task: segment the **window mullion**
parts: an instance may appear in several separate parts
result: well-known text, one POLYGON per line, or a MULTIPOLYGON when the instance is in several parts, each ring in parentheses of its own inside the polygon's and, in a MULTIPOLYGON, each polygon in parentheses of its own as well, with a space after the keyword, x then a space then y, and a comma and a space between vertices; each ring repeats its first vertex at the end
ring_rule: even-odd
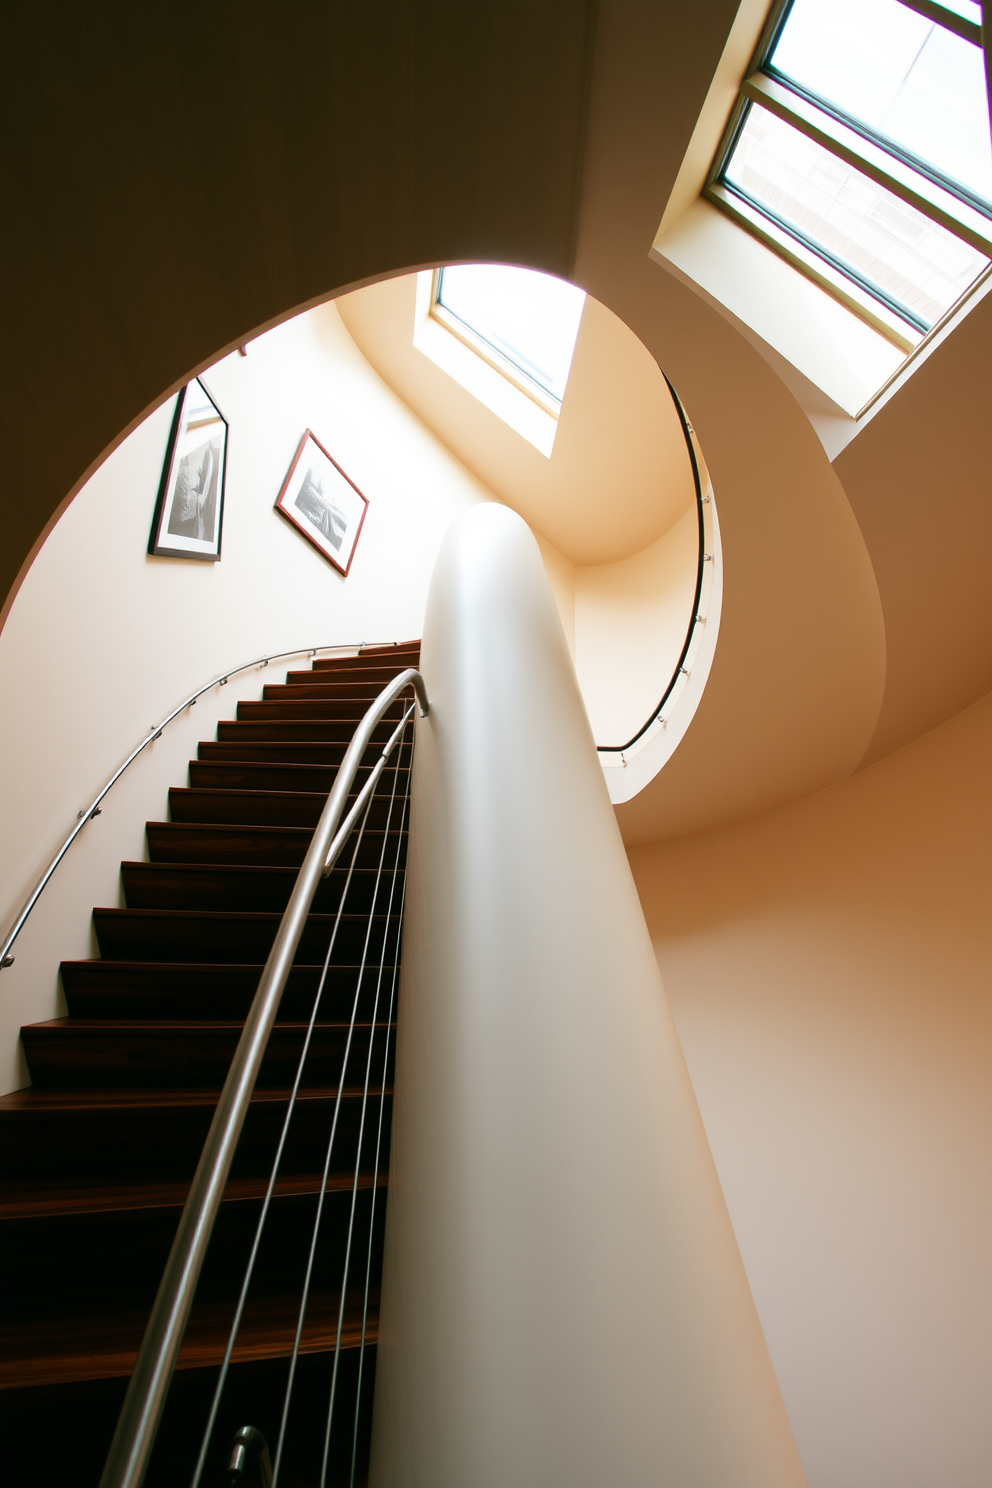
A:
MULTIPOLYGON (((978 227, 984 220, 981 214, 963 204, 963 210, 976 221, 970 224, 923 192, 914 189, 907 181, 883 166, 872 155, 883 156, 887 153, 851 126, 840 124, 813 103, 796 94, 784 84, 762 73, 757 73, 746 79, 741 88, 742 96, 766 109, 915 209, 985 255, 992 255, 992 229, 978 227), (864 140, 864 152, 838 134, 842 131, 853 139, 864 140)), ((957 200, 942 188, 934 185, 933 190, 952 200, 957 200)), ((912 167, 904 166, 908 175, 912 167)))
POLYGON ((902 5, 957 35, 966 41, 981 48, 983 44, 981 26, 931 0, 899 0, 902 5))

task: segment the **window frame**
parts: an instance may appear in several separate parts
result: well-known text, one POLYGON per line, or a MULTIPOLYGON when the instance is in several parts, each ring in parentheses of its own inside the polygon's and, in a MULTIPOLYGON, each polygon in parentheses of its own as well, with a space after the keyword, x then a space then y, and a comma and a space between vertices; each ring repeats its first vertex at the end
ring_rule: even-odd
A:
MULTIPOLYGON (((770 11, 719 144, 701 195, 905 352, 911 354, 934 337, 992 275, 992 206, 882 135, 778 71, 769 61, 792 8, 793 0, 776 0, 770 11), (762 107, 991 260, 958 299, 930 326, 865 278, 723 178, 752 106, 762 107)), ((897 0, 901 4, 982 49, 982 30, 975 23, 929 0, 897 0)))

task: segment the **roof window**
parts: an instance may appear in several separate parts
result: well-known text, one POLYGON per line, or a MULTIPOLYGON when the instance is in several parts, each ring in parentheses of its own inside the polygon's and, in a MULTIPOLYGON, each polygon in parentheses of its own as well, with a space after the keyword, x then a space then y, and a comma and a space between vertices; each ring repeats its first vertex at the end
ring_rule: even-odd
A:
POLYGON ((785 0, 775 6, 723 138, 705 194, 713 202, 906 351, 912 350, 987 276, 992 260, 992 162, 979 7, 970 0, 785 0))
POLYGON ((534 271, 500 265, 478 264, 443 268, 435 271, 430 314, 556 418, 564 395, 585 298, 584 292, 565 281, 534 271))

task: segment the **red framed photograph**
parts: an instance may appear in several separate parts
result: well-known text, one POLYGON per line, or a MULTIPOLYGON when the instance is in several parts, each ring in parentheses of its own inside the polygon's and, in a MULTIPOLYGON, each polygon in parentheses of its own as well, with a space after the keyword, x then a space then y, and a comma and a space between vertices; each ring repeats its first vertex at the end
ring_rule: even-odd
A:
POLYGON ((276 509, 304 535, 344 576, 348 574, 368 507, 368 500, 307 428, 275 504, 276 509))

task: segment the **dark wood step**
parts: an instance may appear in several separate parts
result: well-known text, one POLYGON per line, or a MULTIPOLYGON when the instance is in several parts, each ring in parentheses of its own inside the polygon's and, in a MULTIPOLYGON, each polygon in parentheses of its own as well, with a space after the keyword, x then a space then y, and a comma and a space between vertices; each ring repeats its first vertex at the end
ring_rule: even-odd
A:
MULTIPOLYGON (((324 680, 320 674, 307 674, 309 680, 282 684, 267 684, 263 690, 263 701, 291 703, 305 699, 349 700, 363 715, 379 697, 386 684, 347 683, 334 679, 332 674, 329 680, 324 680)), ((409 690, 400 694, 400 700, 409 705, 414 696, 411 685, 409 690)))
POLYGON ((286 685, 293 686, 306 685, 314 681, 320 681, 326 685, 335 682, 368 686, 376 694, 398 675, 410 666, 417 666, 416 661, 392 664, 370 664, 347 667, 338 665, 323 667, 318 670, 310 669, 291 670, 286 673, 286 685))
MULTIPOLYGON (((249 962, 265 961, 282 918, 277 912, 254 913, 96 908, 92 914, 102 955, 118 960, 249 962)), ((304 928, 296 958, 301 964, 323 963, 337 918, 333 915, 311 914, 304 928)), ((361 961, 369 917, 345 913, 340 916, 333 958, 342 965, 361 961)), ((368 955, 377 960, 386 927, 385 915, 376 915, 373 919, 368 955)), ((390 953, 398 924, 395 914, 390 921, 390 953)))
MULTIPOLYGON (((197 751, 198 759, 205 761, 225 760, 278 764, 296 764, 315 765, 335 768, 340 765, 347 748, 346 742, 325 744, 296 740, 283 742, 221 741, 201 741, 197 751)), ((363 766, 373 766, 381 754, 383 740, 368 747, 363 757, 363 766)), ((412 745, 403 742, 394 749, 402 764, 409 765, 412 745)))
MULTIPOLYGON (((309 697, 351 700, 362 714, 375 702, 392 678, 388 676, 381 680, 361 681, 346 680, 333 674, 305 673, 305 680, 282 683, 269 683, 264 686, 262 696, 265 701, 292 700, 309 697)), ((411 701, 414 695, 411 689, 406 701, 411 701)))
MULTIPOLYGON (((0 1389, 106 1378, 131 1373, 147 1319, 147 1309, 116 1313, 102 1312, 93 1316, 30 1322, 6 1328, 0 1336, 0 1389)), ((249 1298, 233 1355, 235 1362, 289 1357, 293 1344, 299 1300, 294 1296, 249 1298)), ((231 1303, 194 1304, 176 1366, 179 1370, 218 1365, 223 1358, 233 1311, 231 1303)), ((339 1297, 333 1293, 314 1293, 308 1306, 299 1352, 309 1354, 335 1347, 339 1297)), ((362 1298, 357 1296, 347 1302, 341 1344, 343 1349, 358 1349, 362 1338, 362 1298)), ((371 1298, 365 1336, 368 1343, 377 1338, 378 1297, 371 1298)))
POLYGON ((348 670, 352 668, 358 670, 391 666, 398 671, 409 665, 418 665, 420 655, 420 642, 400 643, 394 647, 363 648, 353 655, 315 656, 311 661, 311 666, 314 670, 337 669, 348 670))
MULTIPOLYGON (((345 737, 349 738, 375 699, 373 695, 362 699, 331 697, 319 699, 296 698, 289 696, 274 700, 253 701, 244 699, 237 704, 237 721, 270 721, 301 720, 349 722, 350 727, 345 737)), ((383 721, 392 720, 394 726, 409 705, 408 701, 397 699, 387 709, 383 721)))
MULTIPOLYGON (((190 1185, 187 1180, 134 1181, 129 1180, 89 1184, 28 1182, 18 1185, 8 1185, 0 1197, 0 1225, 9 1227, 26 1221, 68 1219, 144 1211, 179 1211, 185 1203, 190 1185)), ((266 1174, 230 1179, 224 1191, 222 1205, 257 1203, 267 1192, 269 1179, 266 1174)), ((318 1195, 321 1189, 322 1172, 278 1176, 273 1187, 273 1199, 318 1195)), ((329 1173, 326 1186, 329 1193, 351 1193, 354 1174, 350 1171, 329 1173)), ((373 1181, 371 1172, 359 1174, 359 1190, 370 1189, 373 1181)), ((388 1183, 388 1174, 380 1171, 377 1180, 378 1190, 384 1191, 388 1183)))
MULTIPOLYGON (((312 839, 312 828, 228 825, 211 823, 157 822, 145 824, 149 855, 151 862, 182 863, 237 864, 299 868, 312 839)), ((366 827, 359 844, 356 868, 376 868, 380 860, 384 833, 382 829, 366 827)), ((385 861, 391 864, 395 861, 395 841, 402 834, 405 849, 406 833, 390 830, 385 861)), ((345 860, 351 862, 350 847, 345 860)))
MULTIPOLYGON (((73 1017, 23 1027, 21 1037, 35 1090, 120 1088, 177 1089, 220 1088, 227 1076, 243 1025, 233 1022, 86 1019, 73 1017)), ((282 1022, 273 1027, 258 1078, 259 1087, 285 1088, 294 1081, 303 1049, 307 1024, 282 1022)), ((340 1078, 350 1024, 324 1022, 313 1027, 304 1072, 305 1083, 335 1085, 340 1078)), ((368 1054, 370 1024, 356 1024, 349 1049, 349 1078, 359 1078, 368 1054)), ((386 1025, 378 1024, 372 1050, 372 1067, 381 1071, 386 1039, 386 1025)))
MULTIPOLYGON (((224 743, 232 742, 315 743, 349 745, 361 717, 327 720, 294 718, 286 719, 277 711, 274 717, 260 720, 222 720, 218 722, 217 733, 218 741, 224 743)), ((392 736, 397 720, 383 720, 372 731, 370 748, 383 744, 392 736)))
MULTIPOLYGON (((327 800, 327 795, 318 793, 212 789, 192 787, 172 787, 169 793, 170 816, 173 822, 197 822, 215 824, 306 827, 312 830, 316 826, 327 800)), ((399 825, 403 818, 402 803, 397 801, 390 814, 390 798, 376 795, 370 803, 367 819, 368 827, 383 829, 392 814, 390 825, 399 825)), ((355 802, 358 792, 352 792, 347 799, 347 810, 355 802)))
MULTIPOLYGON (((309 792, 326 796, 334 786, 338 768, 319 764, 204 760, 189 761, 189 782, 192 787, 210 789, 291 792, 309 792)), ((393 757, 399 752, 394 751, 375 786, 375 795, 388 796, 392 791, 395 778, 397 792, 405 791, 407 772, 402 761, 393 757)), ((355 777, 351 794, 352 798, 364 787, 374 766, 374 762, 360 766, 355 777)))
MULTIPOLYGON (((0 1098, 0 1174, 4 1185, 119 1182, 137 1174, 143 1183, 171 1179, 189 1181, 200 1155, 219 1094, 215 1089, 165 1090, 25 1090, 0 1098)), ((322 1169, 337 1096, 334 1088, 299 1090, 282 1167, 285 1175, 322 1169)), ((269 1172, 287 1109, 289 1091, 263 1088, 254 1091, 231 1173, 235 1179, 269 1172)), ((334 1169, 345 1171, 353 1161, 362 1101, 361 1087, 342 1091, 334 1169)), ((379 1086, 372 1092, 378 1102, 379 1086)))
POLYGON ((315 667, 325 664, 336 665, 343 661, 354 661, 361 664, 383 664, 393 660, 404 659, 411 656, 418 660, 422 641, 416 639, 379 645, 364 645, 358 648, 357 652, 353 657, 329 656, 315 656, 311 662, 315 667))
MULTIPOLYGON (((108 959, 62 962, 61 979, 70 1015, 83 1017, 244 1020, 257 990, 263 968, 262 964, 250 965, 140 962, 108 959)), ((323 967, 296 965, 292 968, 277 1016, 280 1021, 306 1021, 311 1017, 323 967)), ((360 969, 357 965, 329 967, 321 999, 320 1016, 333 1022, 351 1017, 360 969)), ((369 1018, 379 976, 379 965, 365 968, 357 1015, 369 1018)), ((395 970, 391 964, 384 969, 383 985, 387 998, 395 970)))
MULTIPOLYGON (((296 868, 232 864, 226 865, 178 863, 124 862, 121 867, 126 906, 135 909, 217 910, 232 911, 284 911, 299 874, 296 868)), ((347 885, 347 911, 353 914, 369 912, 378 888, 381 910, 386 910, 400 840, 392 834, 392 853, 379 873, 378 865, 361 868, 340 867, 319 881, 312 911, 329 915, 337 910, 347 885)))
MULTIPOLYGON (((150 1308, 174 1239, 178 1217, 177 1208, 145 1207, 6 1223, 2 1229, 5 1265, 19 1279, 17 1288, 5 1287, 0 1300, 0 1329, 33 1316, 38 1322, 136 1306, 150 1308)), ((319 1186, 307 1193, 289 1193, 269 1202, 262 1244, 254 1268, 253 1291, 277 1295, 303 1285, 307 1252, 320 1204, 322 1212, 313 1283, 318 1287, 335 1285, 343 1271, 354 1174, 339 1172, 320 1201, 319 1186)), ((250 1202, 221 1204, 206 1262, 197 1287, 198 1301, 225 1301, 235 1294, 249 1262, 255 1230, 261 1215, 261 1196, 250 1202)), ((368 1182, 355 1193, 355 1238, 367 1243, 372 1183, 368 1182)))

